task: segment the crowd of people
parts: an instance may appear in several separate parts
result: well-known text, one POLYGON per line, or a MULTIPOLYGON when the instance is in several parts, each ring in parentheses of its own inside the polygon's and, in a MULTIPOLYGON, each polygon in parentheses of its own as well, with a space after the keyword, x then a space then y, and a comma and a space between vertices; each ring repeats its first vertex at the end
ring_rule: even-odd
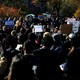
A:
POLYGON ((58 19, 60 18, 49 18, 45 17, 42 19, 27 17, 26 20, 22 18, 11 18, 5 19, 8 20, 13 20, 14 22, 14 27, 8 26, 5 25, 5 20, 1 20, 0 35, 0 73, 0 80, 80 80, 80 34, 79 32, 75 33, 65 34, 63 34, 62 35, 60 26, 65 23, 66 24, 65 20, 64 18, 58 19), (44 26, 42 32, 36 32, 35 34, 35 30, 33 33, 34 27, 34 25, 40 25, 44 26), (65 64, 61 69, 60 65, 65 63, 65 64), (23 45, 19 47, 18 48, 16 47, 20 45, 23 45))

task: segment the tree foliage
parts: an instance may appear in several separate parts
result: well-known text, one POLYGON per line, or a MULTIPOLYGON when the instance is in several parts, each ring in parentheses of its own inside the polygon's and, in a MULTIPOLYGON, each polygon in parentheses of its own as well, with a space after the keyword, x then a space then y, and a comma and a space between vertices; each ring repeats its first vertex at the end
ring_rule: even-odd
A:
POLYGON ((71 0, 70 1, 64 2, 62 6, 62 8, 60 14, 64 16, 72 16, 77 8, 77 2, 75 2, 71 0))
POLYGON ((8 15, 13 16, 17 16, 26 14, 27 10, 27 8, 24 2, 24 0, 1 0, 0 3, 0 16, 10 16, 8 15), (4 9, 4 10, 3 11, 3 9, 4 9))
POLYGON ((80 5, 75 12, 74 15, 76 18, 80 18, 80 5))
POLYGON ((0 7, 0 16, 19 16, 20 11, 21 10, 14 7, 9 7, 4 4, 3 3, 0 7))
POLYGON ((0 3, 0 15, 4 15, 2 16, 6 15, 4 16, 14 15, 14 16, 22 14, 20 15, 23 15, 29 13, 35 12, 33 13, 39 13, 41 11, 42 12, 46 12, 46 10, 45 10, 46 8, 48 12, 53 13, 55 12, 57 15, 57 16, 62 15, 66 16, 71 15, 72 15, 74 14, 75 16, 79 15, 79 11, 80 7, 79 8, 80 2, 80 0, 1 0, 0 3), (25 1, 30 1, 27 3, 25 3, 25 1), (30 3, 31 3, 31 5, 27 4, 30 3), (3 5, 4 3, 4 7, 3 5))

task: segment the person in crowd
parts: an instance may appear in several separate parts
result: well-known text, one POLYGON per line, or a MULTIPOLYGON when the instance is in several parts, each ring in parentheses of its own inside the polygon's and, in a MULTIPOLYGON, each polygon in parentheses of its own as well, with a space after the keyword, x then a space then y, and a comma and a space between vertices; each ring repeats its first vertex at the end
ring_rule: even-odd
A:
POLYGON ((34 62, 34 55, 32 53, 33 49, 32 42, 28 40, 29 41, 25 41, 23 45, 23 47, 24 55, 19 59, 17 59, 13 60, 13 61, 10 67, 10 71, 8 76, 8 80, 34 80, 34 76, 35 78, 34 73, 32 69, 34 62))
POLYGON ((59 66, 57 62, 57 60, 55 52, 54 52, 51 50, 50 49, 53 44, 53 42, 54 42, 52 37, 50 36, 46 36, 42 38, 42 47, 41 47, 38 49, 33 51, 33 53, 35 57, 35 64, 37 67, 36 71, 36 75, 39 80, 59 80, 57 79, 61 80, 61 77, 62 73, 59 66))
POLYGON ((8 75, 10 64, 11 66, 12 58, 20 52, 15 49, 17 45, 17 41, 15 37, 11 35, 7 35, 7 36, 4 41, 3 43, 5 44, 2 44, 3 52, 2 50, 1 55, 7 59, 7 67, 2 75, 4 76, 2 77, 6 77, 8 75))
POLYGON ((71 42, 71 48, 69 54, 67 56, 66 67, 67 65, 67 72, 66 70, 67 74, 67 80, 80 80, 80 36, 75 34, 74 35, 70 40, 71 42))
POLYGON ((16 20, 14 27, 14 29, 15 29, 17 33, 19 33, 21 26, 22 28, 21 21, 20 20, 16 20))
POLYGON ((26 40, 27 39, 25 33, 26 33, 26 29, 25 28, 21 28, 20 31, 17 36, 18 38, 18 42, 19 44, 23 44, 26 40))
POLYGON ((28 34, 28 40, 30 40, 33 44, 34 50, 39 48, 40 46, 41 45, 36 42, 37 38, 36 34, 31 32, 28 34))
POLYGON ((16 17, 16 21, 14 18, 14 22, 15 24, 13 28, 12 28, 5 26, 5 20, 9 20, 7 19, 3 20, 4 24, 3 27, 0 28, 0 41, 1 41, 0 45, 2 49, 0 55, 0 79, 2 80, 6 77, 7 80, 35 80, 34 76, 35 78, 39 80, 66 80, 64 79, 71 80, 80 80, 79 73, 80 75, 80 62, 79 64, 80 58, 79 60, 80 54, 79 56, 80 50, 80 32, 76 34, 76 32, 71 39, 66 39, 67 34, 65 37, 61 32, 61 26, 60 26, 62 22, 61 22, 59 17, 55 18, 52 25, 54 26, 52 28, 51 25, 52 20, 48 19, 47 17, 40 19, 37 18, 39 17, 35 17, 34 19, 31 17, 27 17, 25 23, 26 23, 25 25, 22 18, 17 19, 16 17), (39 33, 33 33, 34 25, 38 25, 38 24, 43 26, 43 32, 39 33), (61 72, 60 65, 64 63, 66 62, 65 69, 65 74, 67 74, 66 78, 65 75, 63 78, 64 73, 62 70, 61 72), (16 50, 16 46, 19 44, 23 46, 20 49, 20 51, 16 50), (36 66, 35 73, 35 75, 34 75, 33 66, 35 69, 34 65, 36 66), (53 29, 51 34, 51 29, 53 29))

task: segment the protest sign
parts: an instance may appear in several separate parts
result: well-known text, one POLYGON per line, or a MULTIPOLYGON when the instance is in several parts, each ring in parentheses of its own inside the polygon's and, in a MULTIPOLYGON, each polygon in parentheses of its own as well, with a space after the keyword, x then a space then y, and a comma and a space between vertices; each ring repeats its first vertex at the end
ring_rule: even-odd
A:
POLYGON ((5 26, 8 27, 14 27, 14 21, 12 20, 6 20, 5 22, 5 26))
POLYGON ((17 44, 17 47, 15 49, 19 51, 20 51, 20 48, 22 48, 22 44, 17 44))
POLYGON ((66 24, 71 24, 77 19, 73 18, 69 18, 66 20, 64 21, 68 23, 66 24))
POLYGON ((41 25, 34 25, 34 32, 43 32, 43 26, 41 25))
POLYGON ((64 34, 70 34, 72 31, 72 24, 62 24, 61 27, 61 33, 64 34))
POLYGON ((43 19, 45 17, 42 15, 38 15, 38 19, 43 19))
POLYGON ((74 21, 73 24, 73 32, 76 33, 79 31, 80 21, 74 21))

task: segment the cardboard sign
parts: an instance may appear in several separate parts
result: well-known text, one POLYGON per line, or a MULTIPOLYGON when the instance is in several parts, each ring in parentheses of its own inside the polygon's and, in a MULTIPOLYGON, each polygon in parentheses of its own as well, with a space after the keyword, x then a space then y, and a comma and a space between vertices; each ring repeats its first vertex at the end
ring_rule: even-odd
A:
POLYGON ((14 21, 12 20, 6 20, 5 22, 5 26, 8 27, 14 27, 14 21))
POLYGON ((41 25, 34 25, 34 32, 43 32, 43 26, 41 25))
POLYGON ((64 34, 70 34, 72 31, 72 24, 62 24, 61 27, 61 33, 64 34))

